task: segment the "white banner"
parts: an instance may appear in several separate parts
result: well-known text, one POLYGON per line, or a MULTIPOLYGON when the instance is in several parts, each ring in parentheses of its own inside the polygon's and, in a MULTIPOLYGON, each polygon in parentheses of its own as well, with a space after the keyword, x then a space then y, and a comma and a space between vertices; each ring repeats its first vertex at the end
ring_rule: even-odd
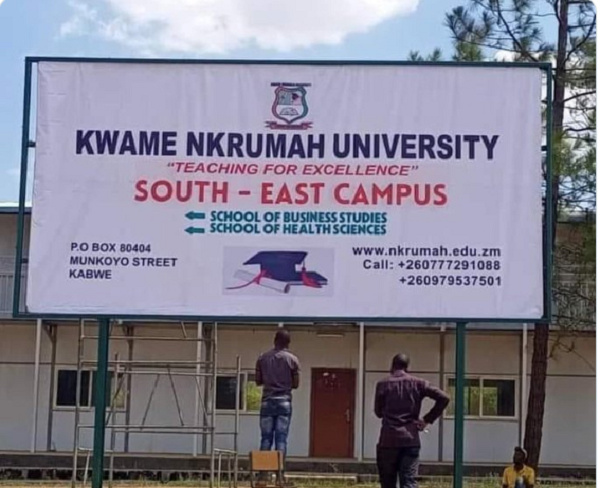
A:
POLYGON ((39 66, 35 175, 27 306, 34 313, 229 317, 538 319, 543 315, 540 70, 514 67, 262 65, 41 62, 39 66))

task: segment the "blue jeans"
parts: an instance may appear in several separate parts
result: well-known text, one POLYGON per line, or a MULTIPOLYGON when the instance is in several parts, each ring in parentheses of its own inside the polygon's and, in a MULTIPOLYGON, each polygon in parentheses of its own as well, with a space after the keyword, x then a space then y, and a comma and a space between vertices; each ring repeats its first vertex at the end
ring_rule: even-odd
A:
POLYGON ((275 444, 275 449, 282 452, 285 459, 287 447, 287 440, 292 412, 291 398, 287 397, 271 397, 263 400, 261 404, 260 417, 261 443, 260 450, 270 450, 275 444))

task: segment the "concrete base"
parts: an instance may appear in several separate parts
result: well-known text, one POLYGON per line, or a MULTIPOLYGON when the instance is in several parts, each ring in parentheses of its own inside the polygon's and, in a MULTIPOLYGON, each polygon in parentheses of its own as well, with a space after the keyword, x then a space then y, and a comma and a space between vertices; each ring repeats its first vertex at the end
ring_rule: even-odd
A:
MULTIPOLYGON (((206 455, 195 457, 187 455, 129 453, 131 454, 115 454, 114 459, 114 479, 135 479, 143 476, 146 479, 180 479, 192 477, 206 477, 210 469, 210 458, 206 455)), ((67 479, 71 476, 73 461, 72 453, 67 452, 41 453, 9 452, 0 452, 0 477, 16 479, 67 479)), ((288 458, 286 465, 288 473, 309 473, 317 475, 340 474, 353 475, 359 481, 375 480, 377 472, 374 460, 359 462, 355 460, 300 458, 288 458)), ((550 478, 595 479, 596 474, 595 467, 549 466, 542 466, 537 477, 550 478)), ((478 477, 501 476, 505 464, 468 464, 464 469, 465 476, 478 477)), ((452 463, 422 463, 420 469, 420 476, 452 476, 452 463)), ((240 476, 246 476, 248 463, 247 456, 243 455, 240 459, 240 476)), ((82 475, 85 467, 87 452, 79 455, 78 466, 82 475)), ((110 457, 106 456, 105 469, 108 471, 110 457)))

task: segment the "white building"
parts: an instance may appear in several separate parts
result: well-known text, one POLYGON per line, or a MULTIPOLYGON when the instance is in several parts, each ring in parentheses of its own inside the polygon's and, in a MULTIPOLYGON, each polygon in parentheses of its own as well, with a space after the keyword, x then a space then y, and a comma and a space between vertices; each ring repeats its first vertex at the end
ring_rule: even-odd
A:
MULTIPOLYGON (((289 443, 290 458, 374 460, 379 424, 372 411, 375 383, 387 373, 393 354, 406 351, 412 358, 412 372, 451 392, 454 363, 454 332, 438 324, 365 325, 363 340, 357 323, 330 327, 311 324, 288 326, 292 333, 292 348, 302 363, 301 385, 294 398, 294 411, 289 443)), ((37 409, 34 400, 36 322, 11 320, 11 311, 17 219, 14 209, 0 209, 0 451, 71 452, 74 438, 75 369, 77 365, 79 322, 45 322, 41 340, 37 409)), ((513 447, 521 443, 525 422, 532 336, 519 326, 497 326, 470 324, 467 336, 468 416, 465 423, 465 463, 499 465, 509 461, 513 447)), ((554 347, 549 364, 546 407, 541 465, 554 467, 587 468, 595 467, 595 333, 581 333, 566 340, 567 347, 554 347)), ((242 454, 258 447, 259 433, 253 369, 258 354, 270 347, 277 324, 218 324, 218 364, 223 373, 217 383, 217 422, 219 430, 233 429, 235 398, 226 370, 233 372, 239 355, 245 384, 240 421, 239 448, 242 454)), ((156 425, 180 425, 179 410, 185 425, 195 424, 196 388, 193 377, 173 377, 173 386, 166 374, 157 382, 155 375, 132 376, 129 402, 123 398, 116 422, 141 423, 147 409, 146 423, 156 425)), ((111 358, 164 360, 197 360, 196 342, 119 341, 111 341, 111 358)), ((134 453, 165 453, 192 455, 195 445, 201 454, 202 442, 190 435, 141 434, 117 435, 116 450, 134 453)), ((422 460, 425 465, 452 462, 453 442, 452 409, 423 436, 422 460)), ((130 323, 135 336, 183 337, 180 323, 130 323)), ((90 373, 82 374, 81 405, 93 404, 90 373)), ((85 359, 95 359, 96 342, 86 340, 85 359)), ((80 423, 92 423, 92 408, 83 406, 80 423)), ((81 436, 81 446, 91 447, 91 430, 81 436)), ((217 447, 231 447, 232 437, 220 437, 217 447)), ((186 323, 187 335, 196 334, 196 323, 186 323)), ((86 334, 94 335, 94 324, 86 325, 86 334)), ((122 335, 125 329, 115 325, 113 334, 122 335)))

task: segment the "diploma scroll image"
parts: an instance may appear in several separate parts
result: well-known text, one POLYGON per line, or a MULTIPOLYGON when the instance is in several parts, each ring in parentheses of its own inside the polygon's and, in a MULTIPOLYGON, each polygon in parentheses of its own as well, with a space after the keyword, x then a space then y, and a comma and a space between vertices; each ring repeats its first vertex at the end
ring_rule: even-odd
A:
POLYGON ((255 286, 264 287, 282 294, 288 294, 293 287, 306 287, 314 289, 320 289, 328 285, 328 279, 317 271, 307 270, 306 264, 309 253, 305 251, 261 251, 256 253, 249 259, 243 262, 243 266, 248 266, 248 268, 235 270, 233 276, 238 284, 226 287, 226 290, 240 290, 255 286))

